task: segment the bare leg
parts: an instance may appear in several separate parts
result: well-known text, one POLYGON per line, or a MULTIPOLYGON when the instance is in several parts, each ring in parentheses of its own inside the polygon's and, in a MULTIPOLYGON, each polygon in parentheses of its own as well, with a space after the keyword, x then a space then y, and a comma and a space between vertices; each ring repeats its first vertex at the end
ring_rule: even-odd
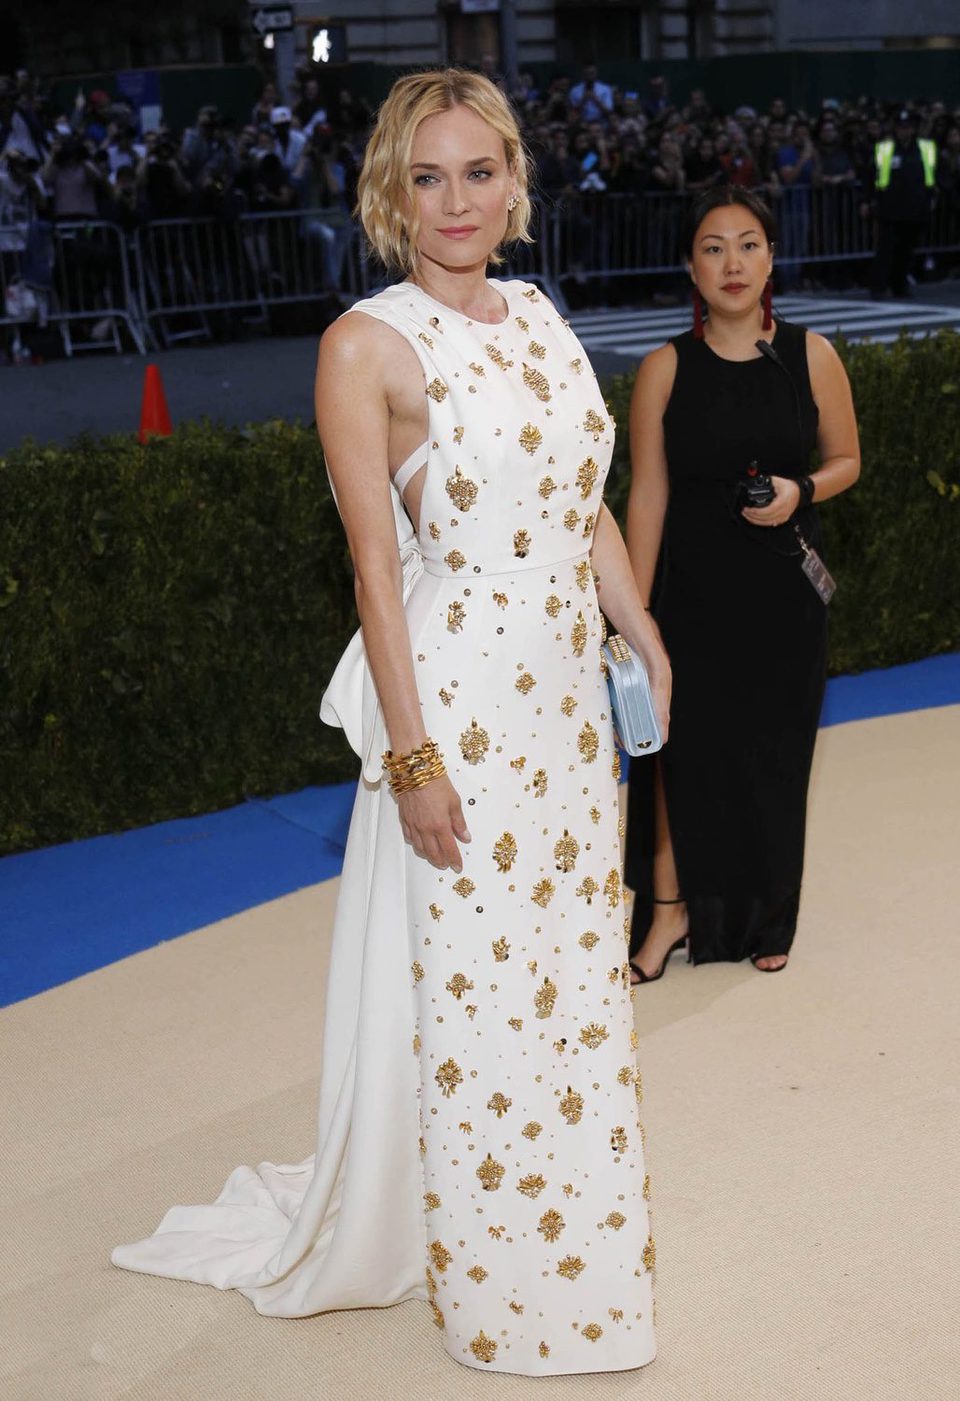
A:
MULTIPOLYGON (((686 904, 681 897, 669 825, 661 768, 657 762, 655 777, 655 843, 653 869, 653 880, 655 901, 653 919, 644 942, 631 962, 634 969, 642 969, 647 978, 656 974, 671 946, 688 933, 688 917, 686 904)), ((632 974, 632 983, 639 980, 632 974)))

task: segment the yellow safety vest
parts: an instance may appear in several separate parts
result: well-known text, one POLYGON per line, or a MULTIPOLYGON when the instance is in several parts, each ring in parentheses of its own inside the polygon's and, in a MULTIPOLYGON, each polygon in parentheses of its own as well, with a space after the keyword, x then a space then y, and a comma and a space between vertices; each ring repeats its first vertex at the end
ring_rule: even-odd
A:
MULTIPOLYGON (((877 173, 876 188, 882 190, 888 188, 890 183, 895 144, 891 138, 880 142, 875 147, 875 157, 877 173)), ((926 188, 934 188, 936 183, 937 151, 935 142, 927 138, 918 138, 917 143, 920 152, 926 188)))

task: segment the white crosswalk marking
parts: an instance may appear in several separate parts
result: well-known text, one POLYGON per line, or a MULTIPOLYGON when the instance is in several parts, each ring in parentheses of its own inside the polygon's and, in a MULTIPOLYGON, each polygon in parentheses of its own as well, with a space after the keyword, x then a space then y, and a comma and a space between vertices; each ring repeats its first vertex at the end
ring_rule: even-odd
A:
MULTIPOLYGON (((868 339, 882 344, 896 340, 904 328, 911 335, 919 335, 948 326, 960 328, 960 308, 903 302, 880 302, 800 296, 788 296, 774 300, 775 315, 831 337, 841 333, 851 340, 868 339)), ((570 319, 572 327, 587 351, 603 351, 638 358, 690 327, 692 314, 687 306, 673 308, 646 310, 621 309, 573 314, 570 319)))

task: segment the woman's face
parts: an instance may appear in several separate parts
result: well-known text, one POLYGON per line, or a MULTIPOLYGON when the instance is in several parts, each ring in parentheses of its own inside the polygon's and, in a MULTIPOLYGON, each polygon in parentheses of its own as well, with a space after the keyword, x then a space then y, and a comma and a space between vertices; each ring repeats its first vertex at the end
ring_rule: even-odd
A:
POLYGON ((706 216, 697 230, 693 245, 693 253, 688 265, 691 276, 708 306, 730 315, 756 308, 772 270, 772 251, 758 218, 746 207, 736 204, 717 208, 706 216))
POLYGON ((419 218, 418 249, 426 260, 458 270, 486 264, 489 256, 503 240, 508 220, 507 200, 515 190, 515 178, 507 162, 503 139, 468 106, 460 105, 425 118, 417 128, 412 145, 410 170, 415 207, 419 218))

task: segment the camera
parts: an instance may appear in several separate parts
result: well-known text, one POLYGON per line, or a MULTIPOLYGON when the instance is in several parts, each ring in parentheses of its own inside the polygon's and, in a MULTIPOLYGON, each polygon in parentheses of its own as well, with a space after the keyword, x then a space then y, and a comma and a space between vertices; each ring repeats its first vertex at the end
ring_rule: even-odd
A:
POLYGON ((760 469, 758 464, 754 459, 749 465, 740 479, 738 486, 738 505, 742 508, 759 508, 766 507, 774 501, 776 493, 769 475, 760 469))

